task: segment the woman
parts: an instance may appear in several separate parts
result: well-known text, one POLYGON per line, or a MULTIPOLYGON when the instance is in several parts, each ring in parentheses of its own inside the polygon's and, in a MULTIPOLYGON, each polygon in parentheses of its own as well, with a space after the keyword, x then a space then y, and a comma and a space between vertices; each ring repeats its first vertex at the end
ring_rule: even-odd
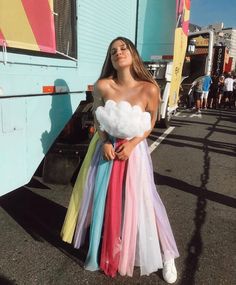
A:
POLYGON ((215 108, 216 108, 216 104, 218 88, 218 83, 219 79, 217 75, 213 75, 212 78, 212 83, 210 87, 209 94, 209 107, 210 109, 215 108))
POLYGON ((131 41, 121 36, 112 41, 109 47, 100 78, 95 85, 94 96, 95 121, 98 131, 93 138, 75 184, 61 234, 64 241, 73 242, 75 247, 79 248, 84 241, 87 229, 90 224, 90 234, 89 249, 85 264, 85 268, 92 271, 100 269, 110 276, 114 277, 118 271, 122 275, 132 276, 134 266, 140 266, 141 274, 149 274, 163 267, 163 277, 168 283, 176 282, 177 276, 174 259, 179 256, 165 209, 155 188, 152 165, 146 140, 155 124, 160 96, 158 86, 143 65, 136 49, 131 41), (98 253, 101 246, 101 254, 98 253))

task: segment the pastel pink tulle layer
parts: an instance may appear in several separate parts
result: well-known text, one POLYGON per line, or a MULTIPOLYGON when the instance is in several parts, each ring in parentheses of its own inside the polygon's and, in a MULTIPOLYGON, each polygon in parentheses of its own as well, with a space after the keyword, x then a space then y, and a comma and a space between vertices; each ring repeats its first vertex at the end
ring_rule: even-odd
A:
MULTIPOLYGON (((103 231, 101 241, 101 256, 98 257, 98 262, 102 270, 108 275, 114 277, 118 271, 121 275, 133 276, 134 266, 140 266, 141 275, 148 275, 163 267, 163 262, 172 258, 178 257, 179 255, 166 212, 165 208, 156 189, 153 176, 153 168, 146 141, 142 141, 134 149, 128 161, 124 161, 114 160, 109 180, 108 189, 105 204, 103 231)), ((93 188, 101 150, 101 146, 98 146, 95 153, 92 163, 93 167, 89 170, 87 184, 90 188, 85 189, 74 240, 75 246, 80 247, 84 239, 87 228, 91 221, 91 216, 93 201, 93 188)))

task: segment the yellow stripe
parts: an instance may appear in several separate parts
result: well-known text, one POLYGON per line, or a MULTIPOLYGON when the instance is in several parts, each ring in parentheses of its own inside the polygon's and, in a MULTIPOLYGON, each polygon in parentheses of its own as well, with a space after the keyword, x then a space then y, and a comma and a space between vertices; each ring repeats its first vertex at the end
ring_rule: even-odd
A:
POLYGON ((184 10, 185 8, 184 15, 184 20, 186 21, 190 19, 190 10, 187 9, 184 3, 184 10))
POLYGON ((53 0, 48 0, 51 11, 53 12, 53 0))
MULTIPOLYGON (((182 70, 185 57, 186 50, 188 37, 185 35, 181 27, 180 27, 175 30, 174 49, 174 55, 172 71, 173 70, 171 81, 170 93, 169 98, 169 106, 172 107, 176 107, 178 102, 179 90, 181 82, 182 76, 182 70)), ((185 21, 189 20, 190 14, 190 10, 187 10, 184 0, 184 21, 185 21)))
POLYGON ((21 1, 17 0, 1 0, 0 9, 0 27, 8 45, 8 46, 26 49, 35 50, 40 50, 37 43, 29 22, 24 10, 24 8, 21 1))
POLYGON ((97 134, 96 132, 91 141, 86 155, 80 170, 74 186, 70 200, 70 201, 65 219, 61 232, 61 236, 64 242, 72 243, 74 233, 76 226, 76 224, 81 203, 83 195, 84 186, 85 186, 87 174, 96 148, 96 145, 99 139, 98 132, 97 134))

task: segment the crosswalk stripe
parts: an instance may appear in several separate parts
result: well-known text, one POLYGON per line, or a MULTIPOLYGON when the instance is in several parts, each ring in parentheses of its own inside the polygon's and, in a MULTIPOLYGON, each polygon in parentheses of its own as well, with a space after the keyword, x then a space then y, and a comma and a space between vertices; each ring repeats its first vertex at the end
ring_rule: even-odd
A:
POLYGON ((175 127, 169 127, 158 139, 149 146, 149 153, 152 153, 165 138, 165 137, 173 131, 175 127))

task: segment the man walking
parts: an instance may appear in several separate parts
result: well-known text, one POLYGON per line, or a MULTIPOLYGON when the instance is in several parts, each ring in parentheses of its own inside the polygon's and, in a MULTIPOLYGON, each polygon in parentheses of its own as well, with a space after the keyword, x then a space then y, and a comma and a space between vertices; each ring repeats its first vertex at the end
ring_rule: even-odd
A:
POLYGON ((229 74, 228 73, 224 82, 225 91, 224 92, 223 99, 225 107, 226 109, 228 104, 229 108, 231 108, 231 102, 233 95, 233 87, 234 81, 230 73, 229 74))
POLYGON ((201 107, 205 109, 207 109, 207 101, 210 87, 212 83, 212 80, 209 74, 208 74, 204 76, 203 81, 202 90, 201 103, 201 107))

